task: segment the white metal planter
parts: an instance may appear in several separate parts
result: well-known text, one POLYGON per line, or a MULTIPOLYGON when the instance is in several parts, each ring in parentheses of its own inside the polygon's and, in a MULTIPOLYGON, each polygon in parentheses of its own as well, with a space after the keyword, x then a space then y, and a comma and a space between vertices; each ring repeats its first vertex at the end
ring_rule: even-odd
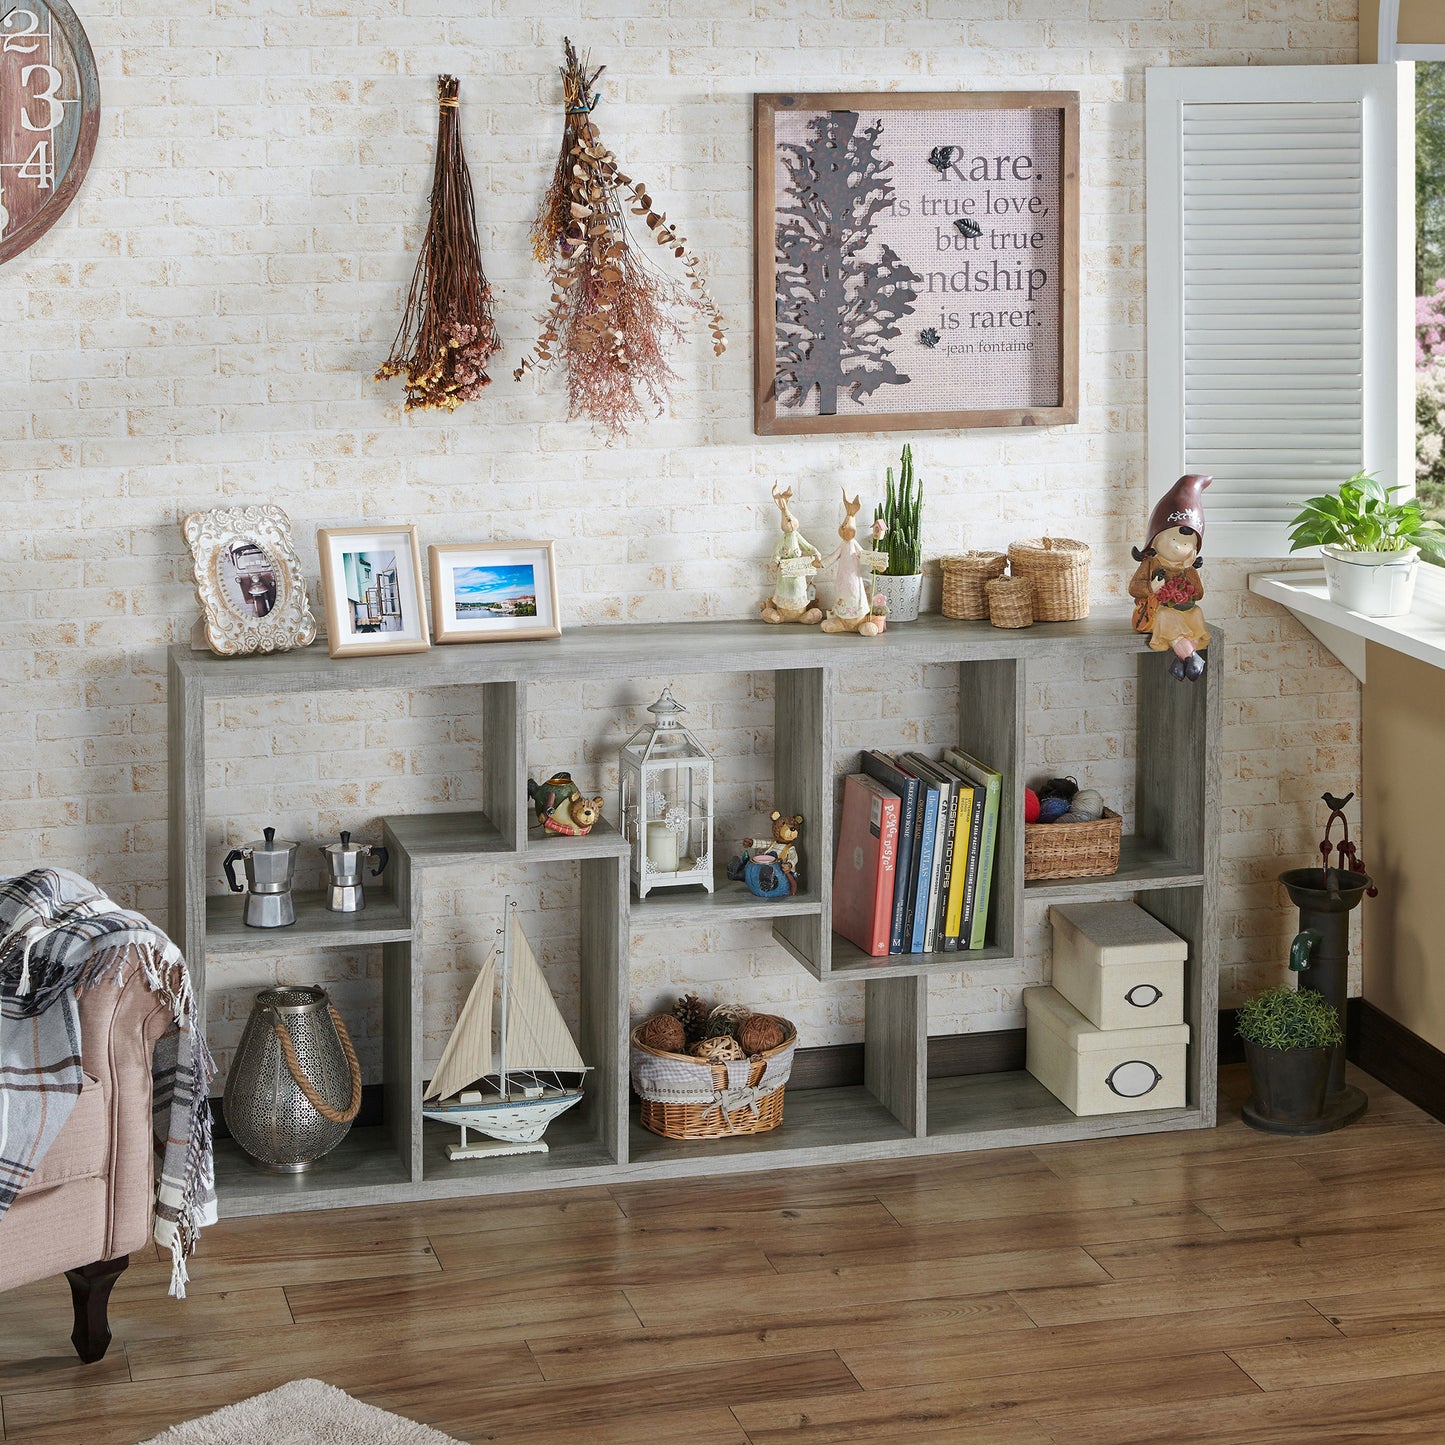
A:
POLYGON ((1397 552, 1372 552, 1350 551, 1332 544, 1322 547, 1325 573, 1330 599, 1338 605, 1369 617, 1393 617, 1407 614, 1411 608, 1418 569, 1418 548, 1397 552))
POLYGON ((919 614, 923 575, 919 573, 903 575, 880 574, 872 579, 873 592, 883 594, 887 604, 887 619, 890 623, 916 620, 919 614))

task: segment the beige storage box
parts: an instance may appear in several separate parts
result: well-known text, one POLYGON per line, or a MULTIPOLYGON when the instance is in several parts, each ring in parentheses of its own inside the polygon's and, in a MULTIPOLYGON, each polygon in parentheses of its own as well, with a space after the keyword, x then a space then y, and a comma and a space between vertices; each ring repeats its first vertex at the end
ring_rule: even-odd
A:
POLYGON ((1053 986, 1098 1029, 1114 1030, 1184 1023, 1183 986, 1188 944, 1136 904, 1125 901, 1052 906, 1050 913, 1053 930, 1053 986))
POLYGON ((1041 986, 1023 991, 1027 1018, 1027 1070, 1078 1116, 1185 1107, 1186 1101, 1186 1064, 1189 1028, 1183 1024, 1106 1031, 1097 1028, 1054 988, 1041 986))

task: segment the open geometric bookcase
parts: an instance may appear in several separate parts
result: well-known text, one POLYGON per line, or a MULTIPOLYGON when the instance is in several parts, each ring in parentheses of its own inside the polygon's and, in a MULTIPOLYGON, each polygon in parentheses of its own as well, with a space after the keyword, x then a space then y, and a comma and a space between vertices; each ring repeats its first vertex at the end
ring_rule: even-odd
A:
POLYGON ((1197 684, 1177 683, 1122 618, 1101 617, 1016 631, 928 616, 869 640, 744 621, 579 628, 553 641, 438 648, 423 654, 331 660, 320 647, 265 657, 223 659, 175 646, 169 657, 171 933, 190 961, 203 1019, 207 954, 276 952, 278 939, 242 924, 240 898, 206 895, 205 719, 207 699, 466 686, 482 688, 481 811, 413 813, 382 819, 393 861, 361 915, 329 914, 318 895, 299 895, 287 948, 382 948, 384 1126, 357 1130, 318 1169, 296 1176, 255 1172, 227 1141, 217 1148, 221 1212, 234 1215, 884 1158, 1213 1125, 1216 1113, 1221 632, 1216 628, 1209 669, 1197 684), (775 673, 774 806, 808 818, 810 864, 802 893, 774 904, 733 888, 630 897, 626 840, 606 821, 581 839, 528 834, 525 745, 529 682, 705 673, 775 673), (550 1153, 450 1164, 441 1145, 453 1132, 421 1120, 423 982, 429 872, 444 865, 575 862, 581 885, 580 1049, 593 1068, 584 1102, 549 1128, 550 1153), (867 663, 955 663, 959 670, 958 744, 1005 775, 988 937, 982 950, 870 959, 830 929, 833 822, 839 785, 832 708, 837 672, 867 663), (1021 943, 1023 905, 1126 894, 1189 942, 1185 1020, 1190 1026, 1187 1101, 1182 1109, 1078 1118, 1023 1071, 929 1078, 927 990, 928 976, 1010 966, 1021 943), (865 983, 864 1083, 809 1089, 789 1085, 783 1126, 763 1135, 697 1142, 660 1139, 637 1124, 628 1081, 629 944, 634 928, 704 926, 771 918, 775 940, 820 982, 865 983), (1093 651, 1137 654, 1137 738, 1135 823, 1114 876, 1023 882, 1022 778, 1028 669, 1093 651))

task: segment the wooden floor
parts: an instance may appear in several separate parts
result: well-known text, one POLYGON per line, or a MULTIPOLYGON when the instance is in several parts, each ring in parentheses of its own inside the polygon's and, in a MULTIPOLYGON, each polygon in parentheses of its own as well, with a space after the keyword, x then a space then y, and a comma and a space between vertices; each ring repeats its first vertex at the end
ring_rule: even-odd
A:
POLYGON ((6 1442, 131 1445, 171 1424, 300 1377, 315 1377, 469 1442, 913 1442, 1193 1442, 1445 1440, 1445 1128, 1368 1079, 1371 1112, 1353 1129, 1310 1141, 1261 1136, 1237 1122, 1241 1071, 1224 1070, 1224 1125, 1213 1131, 1107 1140, 917 1162, 745 1176, 734 1182, 689 1182, 224 1222, 206 1235, 187 1303, 167 1299, 162 1266, 147 1258, 121 1279, 112 1306, 115 1342, 102 1364, 82 1368, 70 1354, 68 1292, 62 1279, 0 1295, 0 1405, 6 1442))

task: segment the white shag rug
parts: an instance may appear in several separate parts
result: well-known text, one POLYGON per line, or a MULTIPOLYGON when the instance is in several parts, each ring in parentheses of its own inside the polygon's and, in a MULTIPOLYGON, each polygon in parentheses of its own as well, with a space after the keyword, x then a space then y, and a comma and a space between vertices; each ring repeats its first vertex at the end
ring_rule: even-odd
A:
POLYGON ((303 1379, 229 1406, 214 1413, 174 1426, 147 1441, 143 1445, 462 1445, 457 1440, 426 1426, 356 1400, 341 1390, 315 1379, 303 1379))

